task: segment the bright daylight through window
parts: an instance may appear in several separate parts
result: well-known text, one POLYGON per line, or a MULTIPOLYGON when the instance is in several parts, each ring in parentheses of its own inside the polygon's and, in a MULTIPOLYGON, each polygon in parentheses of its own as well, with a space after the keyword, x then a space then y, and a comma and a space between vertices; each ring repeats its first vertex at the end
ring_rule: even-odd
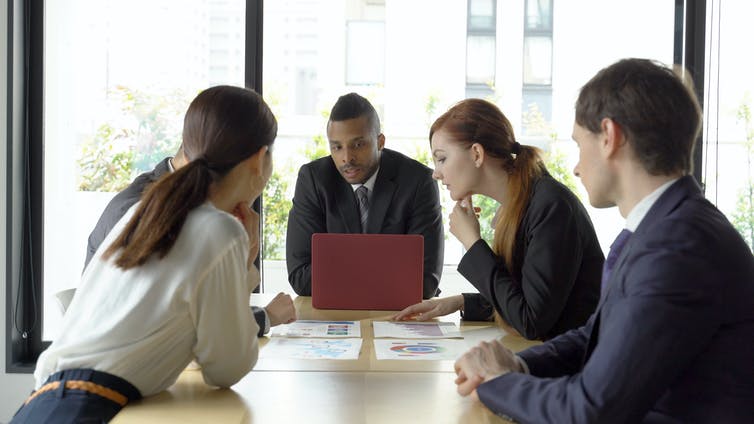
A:
MULTIPOLYGON (((279 120, 274 172, 264 195, 264 263, 266 291, 289 291, 285 265, 285 231, 298 165, 329 154, 325 133, 327 114, 339 95, 354 91, 368 98, 380 113, 387 146, 432 166, 427 132, 434 119, 464 97, 482 97, 495 103, 510 119, 520 142, 544 148, 550 173, 587 199, 584 189, 572 173, 577 151, 572 141, 573 105, 579 88, 600 69, 623 57, 643 57, 673 63, 675 2, 650 0, 625 1, 485 0, 289 0, 264 2, 263 95, 279 120), (610 15, 621 19, 588 19, 584 18, 610 15)), ((244 85, 245 0, 47 0, 45 14, 44 299, 44 340, 54 337, 61 313, 53 294, 77 285, 84 263, 88 235, 106 203, 136 176, 174 153, 180 143, 182 117, 189 102, 201 89, 218 84, 244 85)), ((708 2, 712 5, 712 56, 705 93, 705 173, 707 196, 719 205, 751 244, 754 237, 754 180, 751 174, 754 139, 750 69, 741 45, 753 7, 749 1, 708 2)), ((463 248, 446 230, 445 268, 440 285, 445 295, 474 290, 455 270, 463 248)), ((604 251, 624 223, 616 210, 589 210, 604 251)), ((491 238, 491 220, 497 205, 480 199, 484 237, 491 238)), ((446 190, 440 188, 446 218, 452 205, 446 190)))

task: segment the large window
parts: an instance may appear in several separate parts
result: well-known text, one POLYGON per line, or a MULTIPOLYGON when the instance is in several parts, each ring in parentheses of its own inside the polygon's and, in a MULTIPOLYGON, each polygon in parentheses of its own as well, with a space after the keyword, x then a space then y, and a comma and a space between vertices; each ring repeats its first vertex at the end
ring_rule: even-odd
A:
MULTIPOLYGON (((512 121, 523 143, 535 144, 549 152, 548 165, 552 173, 587 198, 572 172, 577 152, 570 138, 573 119, 573 103, 580 87, 601 68, 623 57, 638 56, 673 62, 674 3, 648 0, 630 2, 591 0, 556 8, 552 0, 501 3, 495 0, 426 0, 375 2, 364 0, 293 0, 286 2, 266 2, 264 14, 264 92, 281 122, 276 150, 276 167, 271 183, 279 197, 266 196, 265 289, 289 291, 284 260, 285 224, 299 165, 328 153, 325 131, 327 115, 338 96, 354 90, 371 100, 381 115, 387 148, 398 150, 432 166, 427 137, 430 123, 450 106, 465 97, 480 97, 495 102, 512 121), (584 25, 584 15, 594 16, 595 12, 622 16, 621 20, 590 19, 590 25, 584 25), (304 86, 298 86, 294 70, 307 68, 311 77, 304 86), (295 106, 302 102, 316 106, 303 110, 295 106), (635 31, 636 22, 642 22, 642 31, 635 31), (432 9, 431 19, 420 18, 432 9)), ((440 286, 445 294, 475 290, 455 270, 464 249, 447 230, 445 268, 440 286)), ((607 247, 623 224, 616 210, 591 211, 602 245, 607 247)), ((484 200, 483 229, 485 238, 492 238, 491 220, 497 204, 484 200)), ((440 189, 447 215, 453 205, 444 189, 440 189)))
MULTIPOLYGON (((13 211, 28 197, 29 222, 23 213, 14 213, 9 223, 41 234, 39 246, 29 247, 20 236, 8 240, 11 294, 21 309, 8 309, 8 318, 20 331, 43 328, 45 340, 54 337, 60 312, 53 293, 76 285, 83 266, 87 237, 107 201, 139 173, 146 171, 166 155, 172 155, 180 142, 182 116, 190 100, 203 88, 222 83, 241 85, 249 82, 249 53, 263 64, 263 94, 279 121, 274 173, 264 196, 264 289, 290 291, 284 266, 285 228, 298 165, 329 153, 324 134, 328 113, 338 96, 354 90, 371 100, 380 114, 388 146, 432 166, 427 138, 429 125, 450 106, 465 97, 481 97, 496 103, 512 122, 521 142, 542 147, 548 154, 549 171, 587 199, 572 171, 577 152, 570 138, 577 90, 598 70, 623 57, 648 57, 670 64, 689 34, 674 38, 678 15, 689 1, 655 1, 583 0, 576 3, 551 0, 504 2, 493 0, 308 0, 266 1, 259 20, 245 21, 261 2, 253 0, 63 0, 53 1, 33 0, 47 9, 31 18, 32 45, 44 35, 44 56, 31 49, 32 73, 41 69, 43 78, 29 80, 30 170, 42 176, 36 191, 13 191, 13 211), (263 45, 245 45, 249 33, 263 39, 263 45), (264 22, 263 35, 255 23, 264 22), (29 287, 44 287, 39 294, 29 287), (38 223, 32 217, 43 211, 38 223), (621 16, 619 20, 598 17, 621 16)), ((748 3, 741 0, 716 6, 721 19, 719 83, 704 88, 721 99, 720 118, 729 124, 717 137, 720 142, 706 147, 706 163, 723 162, 728 140, 737 142, 730 152, 744 171, 729 175, 721 168, 718 182, 707 182, 708 194, 731 199, 723 209, 734 217, 747 169, 751 125, 744 64, 734 48, 749 38, 740 35, 748 3)), ((474 290, 455 270, 463 248, 447 231, 445 270, 440 284, 445 294, 474 290)), ((589 210, 604 250, 624 223, 616 210, 589 210)), ((13 350, 8 360, 34 360, 40 343, 28 345, 13 332, 13 350)), ((492 237, 489 222, 497 205, 488 202, 482 214, 484 237, 492 237)), ((440 190, 447 212, 452 204, 444 189, 440 190)), ((684 28, 698 35, 705 28, 684 28)), ((704 175, 715 173, 708 164, 704 175)))
POLYGON ((172 156, 180 144, 183 116, 191 99, 203 88, 221 83, 240 85, 244 83, 245 0, 114 0, 105 2, 97 0, 62 0, 45 2, 44 109, 44 248, 43 337, 47 340, 54 338, 62 314, 53 294, 76 286, 83 268, 88 236, 107 202, 139 174, 150 170, 166 156, 172 156))
POLYGON ((754 15, 754 3, 744 0, 708 1, 707 19, 709 39, 707 65, 707 78, 703 90, 705 99, 703 159, 702 166, 706 195, 724 213, 746 240, 750 247, 754 247, 754 81, 746 55, 741 54, 754 36, 754 31, 746 18, 754 15))
POLYGON ((631 2, 615 1, 582 1, 575 5, 568 2, 543 0, 526 0, 523 23, 523 43, 519 45, 523 52, 516 57, 523 57, 521 87, 516 87, 522 96, 517 103, 503 103, 502 111, 520 111, 517 132, 524 143, 540 146, 547 152, 547 165, 550 173, 577 192, 585 204, 593 222, 602 248, 606 253, 612 241, 624 225, 624 220, 615 208, 595 209, 588 205, 588 197, 580 181, 572 175, 579 151, 571 139, 574 115, 574 104, 580 87, 601 69, 622 58, 639 57, 654 59, 667 64, 673 64, 675 4, 669 1, 640 0, 631 2), (620 16, 620 19, 599 19, 595 16, 620 16), (641 31, 636 30, 640 21, 641 31))
MULTIPOLYGON (((285 262, 285 231, 298 168, 303 163, 330 154, 326 139, 327 114, 339 96, 354 91, 368 98, 380 114, 387 148, 399 151, 431 166, 427 135, 431 121, 453 101, 464 97, 467 79, 486 84, 495 73, 494 0, 483 1, 471 10, 476 14, 468 21, 493 34, 477 44, 469 40, 467 53, 466 18, 467 4, 453 0, 421 0, 385 2, 362 0, 293 0, 286 2, 266 2, 264 13, 264 92, 279 120, 275 168, 265 200, 265 245, 264 252, 265 290, 293 292, 288 284, 285 262), (294 69, 309 68, 311 77, 306 88, 291 83, 294 69), (303 99, 315 106, 307 111, 295 108, 303 99), (416 19, 432 9, 433 19, 416 19), (290 41, 306 39, 305 46, 290 41), (463 61, 467 54, 475 59, 463 61), (306 24, 290 25, 292 21, 306 24)), ((460 244, 449 233, 445 259, 448 264, 442 284, 443 293, 471 291, 472 287, 462 279, 451 277, 461 252, 460 244)))

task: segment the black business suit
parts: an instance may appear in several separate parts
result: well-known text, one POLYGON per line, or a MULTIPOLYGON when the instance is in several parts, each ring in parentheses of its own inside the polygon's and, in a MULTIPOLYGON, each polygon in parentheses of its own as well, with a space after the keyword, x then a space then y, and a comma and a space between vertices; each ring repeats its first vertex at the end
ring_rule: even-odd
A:
MULTIPOLYGON (((436 295, 443 265, 444 237, 438 188, 428 167, 400 153, 387 149, 382 149, 379 169, 371 196, 366 233, 393 234, 418 234, 424 236, 424 267, 423 298, 429 298, 436 295)), ((299 170, 292 207, 288 219, 286 250, 287 267, 291 286, 297 294, 311 296, 311 237, 313 233, 361 233, 360 215, 354 190, 338 171, 331 157, 327 156, 303 165, 299 170)))
POLYGON ((588 214, 579 199, 565 186, 546 174, 535 182, 529 202, 517 232, 512 271, 507 269, 501 257, 495 255, 485 241, 480 240, 471 247, 459 263, 458 271, 479 290, 479 294, 464 294, 464 318, 470 320, 488 319, 495 308, 507 322, 528 339, 549 339, 568 330, 583 325, 594 311, 599 300, 601 275, 604 257, 588 214))
MULTIPOLYGON (((89 263, 99 247, 109 233, 115 225, 128 210, 132 206, 139 201, 143 192, 149 184, 156 182, 162 176, 170 172, 169 157, 164 159, 151 171, 140 174, 127 188, 115 195, 108 204, 99 219, 95 227, 89 236, 88 241, 87 255, 85 263, 85 268, 89 263)), ((261 307, 252 307, 255 319, 260 329, 258 335, 260 337, 264 335, 266 324, 266 313, 261 307)))

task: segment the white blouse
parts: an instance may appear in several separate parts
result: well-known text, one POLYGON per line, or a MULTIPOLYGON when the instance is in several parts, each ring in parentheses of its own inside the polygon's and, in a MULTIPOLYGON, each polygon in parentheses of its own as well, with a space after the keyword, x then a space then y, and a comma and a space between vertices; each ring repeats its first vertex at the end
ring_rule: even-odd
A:
POLYGON ((130 218, 138 204, 131 208, 110 233, 83 274, 81 283, 64 317, 60 335, 38 359, 35 376, 38 389, 53 372, 75 368, 91 368, 118 376, 130 382, 145 396, 160 392, 174 383, 181 372, 194 357, 200 365, 206 383, 227 388, 236 383, 255 366, 258 354, 257 325, 249 305, 250 294, 259 282, 259 272, 254 268, 247 271, 249 244, 248 235, 240 222, 233 216, 217 209, 208 202, 189 213, 179 236, 168 254, 160 260, 156 254, 142 266, 126 270, 114 266, 113 258, 104 262, 100 257, 130 218))

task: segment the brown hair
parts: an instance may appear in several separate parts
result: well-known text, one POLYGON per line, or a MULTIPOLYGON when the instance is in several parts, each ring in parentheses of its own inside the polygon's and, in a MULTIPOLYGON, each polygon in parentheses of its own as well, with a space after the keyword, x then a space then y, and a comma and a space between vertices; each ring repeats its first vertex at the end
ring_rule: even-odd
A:
POLYGON ((469 149, 474 143, 480 144, 489 156, 503 160, 503 167, 509 175, 509 182, 506 197, 509 201, 502 206, 495 225, 495 230, 493 250, 504 259, 508 269, 513 267, 513 255, 517 231, 530 197, 534 181, 546 171, 538 148, 517 143, 510 122, 494 104, 480 99, 466 99, 456 104, 436 120, 431 127, 429 137, 431 142, 432 135, 441 129, 447 132, 453 140, 469 149))
POLYGON ((601 120, 608 117, 619 124, 639 161, 648 173, 655 175, 668 175, 678 172, 689 173, 692 169, 692 154, 701 123, 701 111, 695 95, 672 70, 654 61, 643 59, 623 59, 597 73, 592 79, 583 86, 577 99, 575 117, 576 123, 598 135, 601 131, 601 120))
POLYGON ((260 95, 250 89, 228 86, 216 86, 203 91, 191 103, 185 115, 183 133, 183 150, 188 163, 174 172, 166 175, 148 188, 135 212, 123 230, 104 253, 103 257, 108 258, 117 252, 116 265, 124 270, 142 265, 155 253, 161 258, 167 254, 175 242, 189 213, 207 200, 209 188, 212 183, 218 181, 239 163, 256 153, 265 146, 271 147, 277 132, 277 121, 260 95))

